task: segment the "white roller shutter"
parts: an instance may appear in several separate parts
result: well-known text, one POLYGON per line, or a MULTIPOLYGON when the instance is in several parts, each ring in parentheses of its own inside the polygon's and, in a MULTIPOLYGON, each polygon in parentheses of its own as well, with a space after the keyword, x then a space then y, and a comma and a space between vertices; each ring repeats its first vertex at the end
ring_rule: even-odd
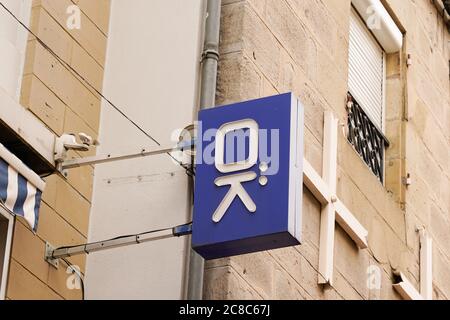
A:
POLYGON ((383 130, 384 116, 384 80, 385 76, 384 67, 384 52, 366 25, 353 8, 350 22, 349 51, 349 89, 351 94, 365 111, 374 124, 381 130, 383 130))
MULTIPOLYGON (((13 18, 4 8, 0 6, 0 87, 4 90, 17 101, 19 100, 21 83, 27 40, 27 31, 21 26, 13 18)), ((31 13, 31 0, 1 0, 1 2, 23 22, 28 25, 31 13)))

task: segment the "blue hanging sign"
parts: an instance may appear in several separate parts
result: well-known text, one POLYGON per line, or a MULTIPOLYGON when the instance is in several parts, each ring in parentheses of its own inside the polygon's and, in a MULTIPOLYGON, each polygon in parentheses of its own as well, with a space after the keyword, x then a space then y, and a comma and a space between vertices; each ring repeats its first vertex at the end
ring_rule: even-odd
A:
POLYGON ((197 132, 195 194, 192 243, 193 249, 206 259, 212 259, 296 245, 300 244, 301 234, 303 179, 303 107, 293 94, 289 93, 200 111, 197 132))

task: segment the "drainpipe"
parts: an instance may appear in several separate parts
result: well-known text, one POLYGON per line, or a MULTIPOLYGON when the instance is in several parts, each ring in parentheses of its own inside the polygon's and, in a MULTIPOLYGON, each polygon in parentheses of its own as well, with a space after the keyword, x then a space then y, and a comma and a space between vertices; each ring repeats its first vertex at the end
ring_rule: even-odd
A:
MULTIPOLYGON (((207 11, 204 38, 204 44, 202 56, 201 92, 200 95, 200 108, 205 109, 213 107, 215 103, 219 54, 220 27, 221 9, 221 0, 207 0, 207 11)), ((201 300, 203 296, 204 259, 191 249, 189 263, 188 279, 187 300, 201 300)))
POLYGON ((201 90, 200 105, 201 109, 212 108, 215 104, 217 76, 217 72, 219 56, 220 21, 221 13, 221 0, 207 0, 207 17, 205 29, 204 46, 202 57, 203 68, 202 69, 202 77, 201 90))

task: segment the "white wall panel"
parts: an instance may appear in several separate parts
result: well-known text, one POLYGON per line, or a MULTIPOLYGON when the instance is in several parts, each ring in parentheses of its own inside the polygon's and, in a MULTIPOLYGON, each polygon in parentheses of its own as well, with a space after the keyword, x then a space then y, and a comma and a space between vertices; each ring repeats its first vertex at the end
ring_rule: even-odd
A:
MULTIPOLYGON (((163 144, 169 143, 173 129, 182 128, 194 121, 195 111, 198 101, 198 84, 205 4, 203 0, 132 0, 112 0, 112 7, 104 85, 104 93, 147 132, 163 144)), ((177 225, 189 222, 191 198, 186 173, 166 155, 100 165, 95 170, 93 203, 90 219, 89 241, 94 241, 125 234, 135 233, 177 225)), ((184 277, 185 269, 185 258, 188 253, 187 237, 183 237, 138 245, 91 254, 87 259, 86 294, 87 299, 177 299, 185 297, 184 277)), ((120 152, 132 152, 155 144, 104 102, 102 106, 99 153, 120 152)))

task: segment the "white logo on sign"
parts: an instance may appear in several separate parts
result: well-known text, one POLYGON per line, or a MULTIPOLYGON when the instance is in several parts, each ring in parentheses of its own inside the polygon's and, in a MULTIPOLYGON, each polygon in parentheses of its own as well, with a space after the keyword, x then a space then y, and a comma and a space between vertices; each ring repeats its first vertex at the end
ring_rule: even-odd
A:
MULTIPOLYGON (((229 123, 222 125, 216 133, 215 146, 215 165, 218 171, 222 173, 229 173, 247 170, 256 164, 258 160, 258 151, 259 145, 258 136, 259 126, 254 120, 248 119, 229 123), (224 159, 225 151, 225 138, 228 133, 246 129, 249 131, 249 155, 247 159, 230 163, 225 163, 224 159)), ((257 178, 257 174, 252 171, 216 178, 215 182, 216 186, 220 187, 229 185, 230 189, 214 213, 212 218, 215 223, 219 223, 229 208, 236 197, 240 198, 248 211, 252 213, 256 212, 256 205, 241 183, 252 181, 257 178)))

